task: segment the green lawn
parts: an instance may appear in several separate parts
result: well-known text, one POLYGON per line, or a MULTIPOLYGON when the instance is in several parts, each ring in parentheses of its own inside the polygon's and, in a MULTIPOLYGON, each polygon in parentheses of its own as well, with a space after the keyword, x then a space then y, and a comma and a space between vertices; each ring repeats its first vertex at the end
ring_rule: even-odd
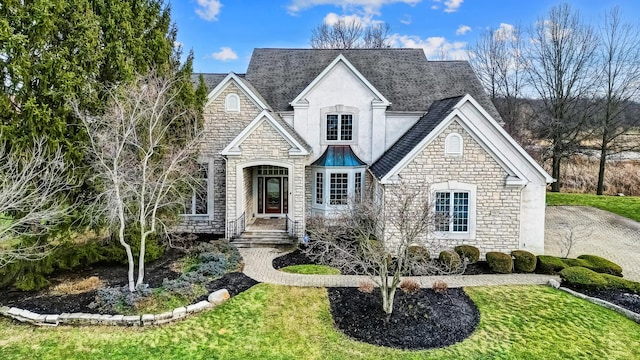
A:
POLYGON ((591 206, 617 214, 631 219, 640 222, 640 197, 622 196, 601 196, 590 194, 562 193, 557 193, 547 192, 547 205, 555 206, 558 205, 574 205, 591 206))
POLYGON ((5 319, 0 319, 0 359, 209 359, 528 359, 640 359, 640 326, 616 313, 550 288, 530 286, 478 287, 465 289, 481 310, 481 321, 477 330, 465 341, 443 349, 424 351, 402 351, 379 347, 350 340, 333 328, 326 289, 320 288, 301 288, 260 284, 217 308, 172 325, 142 329, 107 327, 74 328, 70 327, 42 328, 13 324, 5 319))
POLYGON ((301 265, 293 265, 285 267, 279 270, 288 273, 305 274, 326 275, 340 275, 340 270, 329 266, 322 265, 306 264, 301 265))

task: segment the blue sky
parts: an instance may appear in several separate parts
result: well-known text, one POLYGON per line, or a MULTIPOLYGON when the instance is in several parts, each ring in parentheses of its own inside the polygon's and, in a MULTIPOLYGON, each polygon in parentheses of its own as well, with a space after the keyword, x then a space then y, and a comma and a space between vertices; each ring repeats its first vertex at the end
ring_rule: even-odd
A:
MULTIPOLYGON (((390 24, 395 47, 414 47, 423 48, 428 58, 465 59, 466 47, 474 43, 476 38, 484 29, 506 27, 517 24, 526 27, 562 1, 539 0, 277 0, 171 0, 172 16, 178 27, 178 42, 186 52, 193 48, 195 55, 194 72, 245 72, 253 49, 259 47, 308 48, 312 29, 322 22, 330 23, 340 17, 349 17, 365 24, 383 21, 390 24)), ((630 22, 640 22, 640 0, 575 0, 569 2, 587 21, 600 24, 604 11, 618 4, 630 22)))

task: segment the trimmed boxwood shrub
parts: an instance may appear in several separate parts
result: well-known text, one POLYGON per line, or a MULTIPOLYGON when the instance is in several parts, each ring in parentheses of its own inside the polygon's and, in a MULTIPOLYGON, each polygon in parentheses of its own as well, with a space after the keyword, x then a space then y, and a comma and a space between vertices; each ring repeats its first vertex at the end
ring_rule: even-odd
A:
POLYGON ((569 266, 563 262, 563 259, 554 256, 538 255, 537 258, 537 263, 536 272, 544 274, 556 274, 569 266))
POLYGON ((609 274, 615 276, 622 277, 622 268, 618 265, 604 258, 598 256, 592 255, 580 255, 577 260, 582 260, 588 263, 587 267, 599 273, 609 274))
POLYGON ((568 267, 562 270, 559 274, 562 280, 578 288, 601 289, 605 289, 608 283, 606 279, 600 274, 584 267, 576 266, 568 267))
POLYGON ((591 269, 590 263, 586 261, 581 259, 567 258, 562 258, 561 261, 568 267, 573 267, 578 266, 587 268, 591 269))
POLYGON ((448 267, 451 269, 457 268, 461 263, 461 258, 455 251, 447 250, 445 251, 440 252, 439 256, 439 260, 443 265, 448 267))
POLYGON ((459 245, 454 248, 454 251, 459 255, 461 259, 468 259, 469 263, 472 264, 478 262, 480 257, 480 252, 478 248, 470 245, 459 245))
POLYGON ((487 252, 486 257, 487 261, 492 271, 498 273, 507 274, 512 272, 513 266, 513 261, 511 255, 499 252, 487 252))
POLYGON ((430 260, 430 254, 428 250, 425 246, 417 245, 410 245, 407 250, 409 258, 413 261, 420 262, 425 262, 430 260))
POLYGON ((599 274, 607 280, 607 288, 621 290, 635 293, 640 295, 640 283, 621 278, 617 276, 606 274, 599 274))
POLYGON ((537 263, 537 259, 535 255, 527 251, 521 250, 517 250, 510 252, 513 257, 514 264, 514 268, 516 272, 530 273, 533 272, 536 268, 537 263))

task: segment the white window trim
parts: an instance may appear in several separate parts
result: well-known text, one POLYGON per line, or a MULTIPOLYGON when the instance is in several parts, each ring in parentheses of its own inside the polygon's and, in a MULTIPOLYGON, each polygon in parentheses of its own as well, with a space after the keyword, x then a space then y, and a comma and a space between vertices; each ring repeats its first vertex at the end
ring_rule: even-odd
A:
POLYGON ((457 133, 450 133, 445 139, 445 155, 448 156, 462 156, 463 154, 463 139, 461 135, 457 133), (458 139, 459 145, 460 146, 456 149, 451 149, 451 142, 453 138, 458 139))
POLYGON ((240 112, 240 100, 239 96, 235 93, 229 93, 225 98, 225 112, 240 112), (238 106, 232 107, 230 105, 230 99, 233 99, 231 98, 235 99, 235 104, 238 106))
POLYGON ((192 194, 192 213, 180 214, 180 216, 188 220, 213 220, 214 208, 213 176, 214 164, 214 160, 203 160, 198 160, 199 163, 207 166, 207 183, 206 185, 207 193, 206 197, 207 201, 207 214, 197 214, 193 213, 194 207, 193 209, 194 204, 193 200, 195 196, 195 193, 192 194))
POLYGON ((344 174, 348 174, 348 182, 347 193, 349 197, 355 196, 355 183, 356 173, 360 173, 362 184, 360 196, 362 197, 366 186, 365 181, 365 167, 316 167, 313 171, 313 194, 312 209, 321 210, 327 213, 344 209, 350 204, 338 205, 334 205, 330 204, 330 199, 331 181, 330 183, 331 174, 339 173, 344 174), (323 203, 321 204, 317 203, 317 183, 316 178, 318 173, 323 173, 323 203))
POLYGON ((358 132, 358 117, 359 109, 355 107, 351 107, 342 105, 329 106, 321 109, 320 133, 321 135, 320 141, 321 145, 339 144, 352 145, 357 144, 358 132), (327 115, 338 115, 339 124, 338 125, 338 133, 340 139, 341 123, 341 119, 342 115, 352 115, 352 140, 327 140, 327 115))
POLYGON ((474 240, 476 237, 476 230, 477 214, 476 210, 477 204, 477 185, 473 184, 463 183, 455 181, 449 181, 445 182, 437 183, 432 184, 430 189, 432 205, 432 210, 435 214, 435 202, 437 192, 465 192, 469 194, 468 225, 468 232, 454 232, 451 226, 449 231, 434 231, 434 237, 446 239, 457 239, 474 240))

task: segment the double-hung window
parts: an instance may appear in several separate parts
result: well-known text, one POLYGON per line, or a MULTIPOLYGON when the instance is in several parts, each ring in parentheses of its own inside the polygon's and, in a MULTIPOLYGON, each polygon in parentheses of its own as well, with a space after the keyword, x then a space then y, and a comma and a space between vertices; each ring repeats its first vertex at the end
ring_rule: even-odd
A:
POLYGON ((326 119, 326 141, 353 141, 353 114, 327 114, 326 119))
POLYGON ((469 192, 459 191, 437 191, 435 195, 436 231, 442 232, 461 233, 469 232, 470 208, 470 199, 469 192))
POLYGON ((209 179, 208 172, 208 164, 204 163, 199 165, 195 183, 194 184, 191 198, 186 201, 184 213, 186 215, 204 215, 208 214, 208 183, 209 179))

